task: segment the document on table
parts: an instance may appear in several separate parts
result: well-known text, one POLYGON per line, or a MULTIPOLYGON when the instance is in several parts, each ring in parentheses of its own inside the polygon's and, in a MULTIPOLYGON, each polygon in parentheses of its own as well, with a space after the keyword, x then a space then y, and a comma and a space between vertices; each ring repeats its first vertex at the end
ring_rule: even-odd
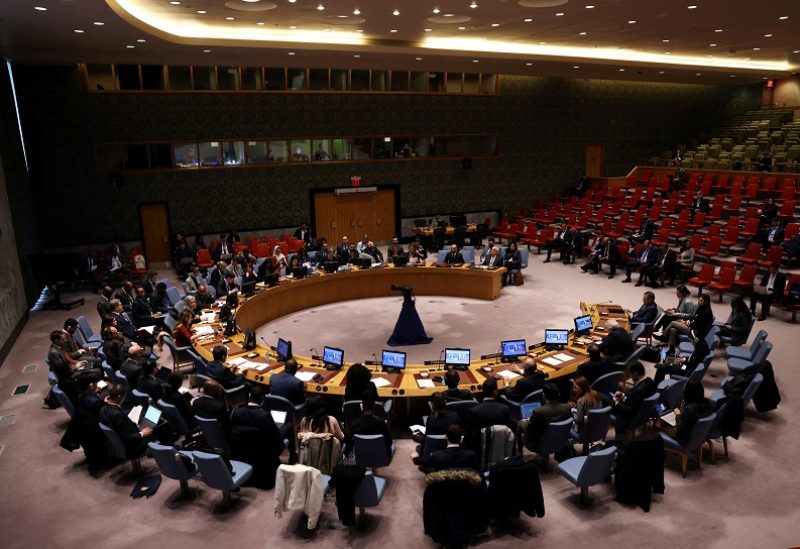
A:
POLYGON ((214 328, 211 326, 198 326, 195 330, 195 334, 199 336, 212 335, 214 334, 214 328))
POLYGON ((300 371, 295 374, 297 378, 304 382, 308 382, 312 380, 316 374, 315 372, 305 371, 300 371))
POLYGON ((414 432, 418 432, 424 435, 426 431, 426 430, 425 426, 421 425, 411 425, 409 428, 412 433, 414 432))
POLYGON ((562 361, 554 357, 549 357, 542 359, 542 363, 543 362, 552 366, 560 366, 562 363, 562 361))
POLYGON ((254 369, 256 372, 261 373, 265 372, 270 366, 268 363, 261 363, 263 364, 258 364, 254 369))
POLYGON ((200 318, 201 322, 207 322, 209 323, 214 321, 216 317, 216 315, 213 311, 209 313, 201 313, 200 318))
POLYGON ((501 376, 509 380, 520 376, 521 375, 511 370, 503 370, 503 371, 496 372, 501 376))
POLYGON ((238 367, 247 362, 248 362, 245 358, 239 357, 229 360, 228 359, 228 364, 238 367))
POLYGON ((384 387, 389 386, 392 384, 390 381, 385 378, 379 377, 378 377, 371 379, 374 384, 376 388, 384 387))
POLYGON ((134 424, 138 425, 141 414, 143 408, 140 404, 132 408, 128 415, 128 417, 134 424))
POLYGON ((236 367, 240 371, 244 371, 250 369, 254 369, 260 366, 260 364, 251 361, 245 360, 236 367))
POLYGON ((435 388, 435 385, 432 379, 416 379, 419 388, 435 388))
POLYGON ((560 353, 556 355, 555 354, 553 358, 557 359, 563 362, 571 361, 574 357, 571 355, 564 353, 560 353))

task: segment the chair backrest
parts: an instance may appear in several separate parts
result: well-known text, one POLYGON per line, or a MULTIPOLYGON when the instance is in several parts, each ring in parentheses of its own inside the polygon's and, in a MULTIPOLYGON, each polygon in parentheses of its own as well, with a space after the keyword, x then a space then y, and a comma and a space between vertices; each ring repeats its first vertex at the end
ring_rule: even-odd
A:
MULTIPOLYGON (((661 396, 661 401, 670 409, 675 408, 680 401, 682 394, 689 379, 679 379, 673 381, 663 388, 659 387, 659 389, 661 396)), ((695 369, 699 368, 703 365, 699 365, 695 369)))
POLYGON ((587 456, 581 469, 577 477, 577 486, 589 486, 597 484, 608 478, 612 467, 617 449, 615 446, 610 446, 602 450, 591 453, 587 456))
POLYGON ((426 435, 424 441, 422 449, 422 456, 426 456, 436 451, 442 450, 447 447, 447 442, 446 435, 426 435))
POLYGON ((167 296, 172 304, 174 305, 182 300, 181 296, 178 290, 173 286, 171 286, 166 289, 167 296))
POLYGON ((82 334, 87 341, 93 337, 94 333, 88 321, 84 315, 79 315, 76 319, 79 325, 80 330, 82 334))
POLYGON ((175 431, 178 435, 188 436, 191 432, 189 429, 180 413, 174 405, 168 403, 161 399, 157 400, 157 406, 161 409, 163 416, 169 424, 175 431))
POLYGON ((523 404, 535 402, 540 402, 542 398, 542 390, 540 389, 530 393, 523 398, 520 404, 523 404))
POLYGON ((749 348, 750 354, 752 356, 754 356, 759 346, 766 340, 768 336, 768 331, 761 329, 756 335, 754 339, 749 348))
POLYGON ((179 316, 180 315, 186 307, 186 302, 181 299, 174 303, 174 307, 179 316))
POLYGON ((645 398, 631 419, 628 425, 629 429, 633 430, 645 424, 652 415, 655 407, 661 396, 659 392, 655 392, 652 396, 645 398))
POLYGON ((550 422, 540 438, 538 449, 538 453, 544 455, 553 453, 565 447, 569 441, 570 432, 573 422, 572 417, 565 420, 550 422))
POLYGON ((115 431, 103 423, 101 422, 99 426, 106 438, 112 450, 117 457, 121 459, 126 459, 126 451, 122 441, 115 431))
POLYGON ((387 453, 383 435, 361 435, 357 434, 353 435, 355 455, 357 464, 363 466, 373 468, 388 466, 392 460, 392 456, 387 453))
POLYGON ((171 334, 174 330, 176 325, 176 320, 171 316, 167 314, 163 316, 163 322, 166 328, 168 328, 168 329, 171 334))
POLYGON ((743 409, 746 408, 749 402, 763 381, 763 376, 760 372, 753 377, 753 378, 744 392, 742 396, 742 405, 743 409))
POLYGON ((230 471, 221 456, 216 454, 210 454, 205 452, 195 451, 193 455, 195 463, 202 478, 205 483, 212 488, 225 491, 230 491, 235 488, 230 471))
POLYGON ((125 385, 127 394, 130 394, 131 390, 130 384, 128 378, 120 371, 115 371, 115 377, 114 382, 121 383, 125 385))
POLYGON ((70 417, 75 417, 75 409, 72 403, 64 392, 56 384, 52 388, 53 393, 56 397, 59 402, 62 406, 66 410, 70 417))
POLYGON ((207 418, 195 415, 195 419, 200 429, 207 444, 212 448, 218 449, 228 453, 229 449, 228 443, 223 430, 218 421, 214 418, 207 418))
POLYGON ((131 390, 130 396, 135 405, 139 405, 143 407, 143 413, 149 404, 149 395, 135 388, 131 390))
POLYGON ((707 440, 719 438, 722 434, 722 422, 724 418, 725 414, 727 410, 727 402, 723 402, 723 403, 716 411, 716 415, 706 435, 707 440))
POLYGON ((296 409, 292 402, 284 397, 275 395, 268 394, 265 397, 261 405, 262 409, 267 410, 283 411, 287 413, 287 422, 295 421, 296 409))
POLYGON ((709 415, 699 419, 692 428, 689 439, 684 447, 686 452, 691 453, 701 446, 705 441, 708 433, 716 417, 716 413, 711 413, 709 415))
POLYGON ((196 475, 194 466, 188 467, 186 462, 181 457, 178 451, 173 446, 167 446, 153 442, 148 443, 149 453, 155 460, 162 474, 171 479, 176 480, 187 480, 196 475))
POLYGON ((605 438, 612 411, 611 405, 606 407, 594 409, 588 411, 580 434, 581 442, 585 444, 602 440, 605 438))
POLYGON ((607 395, 618 390, 618 387, 620 382, 624 376, 624 372, 618 371, 613 371, 601 376, 592 383, 591 388, 603 395, 607 395))
POLYGON ((630 339, 635 343, 644 332, 646 328, 646 325, 642 323, 636 323, 633 329, 630 334, 630 339))
POLYGON ((108 379, 108 380, 112 382, 115 381, 115 372, 111 366, 104 360, 101 364, 101 367, 105 375, 108 379))
POLYGON ((753 356, 752 364, 759 364, 765 360, 769 355, 773 347, 772 343, 768 341, 764 341, 762 345, 760 345, 756 351, 753 356))
POLYGON ((631 354, 627 359, 624 364, 625 370, 631 365, 639 360, 640 356, 644 353, 648 346, 642 345, 634 350, 631 354))

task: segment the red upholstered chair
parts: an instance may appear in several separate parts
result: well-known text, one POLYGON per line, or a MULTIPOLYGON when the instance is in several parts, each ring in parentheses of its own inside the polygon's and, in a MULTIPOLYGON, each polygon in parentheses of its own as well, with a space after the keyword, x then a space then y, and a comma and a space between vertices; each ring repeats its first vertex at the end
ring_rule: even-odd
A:
POLYGON ((693 221, 686 226, 690 229, 695 230, 702 228, 705 224, 706 214, 702 212, 697 212, 695 216, 693 221))
POLYGON ((783 221, 790 221, 794 219, 795 215, 795 200, 786 200, 781 207, 778 213, 778 217, 783 221))
POLYGON ((733 287, 738 290, 743 295, 752 289, 757 271, 756 265, 752 264, 745 264, 742 269, 738 277, 733 282, 733 287))
POLYGON ((748 264, 756 264, 759 260, 762 248, 762 243, 751 242, 747 247, 744 255, 736 259, 737 262, 748 264))
POLYGON ((197 255, 197 264, 200 269, 207 269, 213 267, 213 262, 209 251, 204 248, 199 248, 197 255))
POLYGON ((730 248, 737 245, 738 242, 739 230, 737 227, 733 227, 726 230, 725 234, 721 241, 721 245, 726 249, 728 254, 730 255, 730 248))
POLYGON ((146 260, 143 267, 136 269, 136 263, 135 258, 138 256, 144 257, 142 249, 143 248, 137 247, 131 250, 129 259, 129 263, 130 267, 129 274, 133 277, 143 277, 147 275, 148 271, 146 260))
POLYGON ((783 256, 784 250, 781 246, 771 246, 769 250, 767 251, 765 259, 759 259, 757 262, 758 266, 764 267, 768 267, 774 264, 780 264, 783 256))
POLYGON ((739 213, 741 208, 741 196, 733 196, 725 207, 723 208, 724 212, 731 214, 735 213, 739 213))
MULTIPOLYGON (((796 322, 798 312, 800 312, 800 304, 792 303, 787 303, 781 306, 781 308, 792 313, 791 322, 796 322)), ((796 284, 800 284, 800 274, 792 274, 787 281, 785 289, 785 296, 788 296, 790 293, 790 289, 796 284)))
POLYGON ((687 285, 698 287, 698 296, 701 295, 704 287, 713 282, 715 267, 713 264, 708 263, 703 265, 697 276, 689 278, 687 281, 687 285))
POLYGON ((255 248, 255 255, 260 258, 267 257, 271 255, 271 251, 267 244, 259 241, 255 248))
POLYGON ((800 234, 800 223, 788 223, 785 228, 785 240, 789 240, 793 238, 798 234, 800 234))
POLYGON ((724 206, 722 203, 712 204, 709 214, 705 217, 710 221, 714 221, 722 219, 723 215, 723 210, 724 206))
POLYGON ((736 272, 736 264, 733 262, 722 262, 717 279, 708 284, 707 289, 718 293, 719 302, 722 302, 722 293, 732 290, 736 272))
POLYGON ((751 239, 757 235, 759 227, 759 218, 748 218, 745 223, 745 227, 740 231, 740 235, 745 238, 751 239))

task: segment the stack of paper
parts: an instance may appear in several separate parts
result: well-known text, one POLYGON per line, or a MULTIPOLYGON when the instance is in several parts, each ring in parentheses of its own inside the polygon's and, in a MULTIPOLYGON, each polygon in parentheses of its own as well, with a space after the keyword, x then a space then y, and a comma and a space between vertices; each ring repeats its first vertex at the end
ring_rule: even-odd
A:
POLYGON ((503 370, 496 373, 499 373, 497 374, 509 380, 520 376, 521 375, 511 370, 503 370))
POLYGON ((434 383, 431 379, 426 379, 420 378, 416 380, 418 385, 420 389, 427 388, 435 388, 435 384, 434 383))
POLYGON ((312 381, 312 380, 316 374, 315 372, 305 371, 300 371, 295 374, 295 376, 299 379, 304 382, 308 382, 312 381))
POLYGON ((214 334, 214 328, 211 326, 199 326, 195 328, 195 334, 199 336, 212 335, 214 334))
POLYGON ((391 382, 385 378, 379 377, 377 377, 372 379, 372 381, 376 387, 377 388, 389 386, 391 385, 391 382))

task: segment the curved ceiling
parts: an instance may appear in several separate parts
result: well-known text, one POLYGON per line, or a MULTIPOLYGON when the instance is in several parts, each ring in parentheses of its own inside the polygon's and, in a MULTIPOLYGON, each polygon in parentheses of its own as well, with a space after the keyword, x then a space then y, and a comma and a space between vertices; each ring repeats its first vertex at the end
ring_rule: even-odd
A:
POLYGON ((520 74, 551 74, 586 77, 738 83, 785 76, 800 68, 800 1, 776 0, 755 4, 750 0, 379 0, 81 0, 6 0, 0 4, 0 54, 13 60, 47 62, 118 62, 208 64, 287 64, 287 54, 293 53, 293 66, 403 68, 445 69, 520 74))

